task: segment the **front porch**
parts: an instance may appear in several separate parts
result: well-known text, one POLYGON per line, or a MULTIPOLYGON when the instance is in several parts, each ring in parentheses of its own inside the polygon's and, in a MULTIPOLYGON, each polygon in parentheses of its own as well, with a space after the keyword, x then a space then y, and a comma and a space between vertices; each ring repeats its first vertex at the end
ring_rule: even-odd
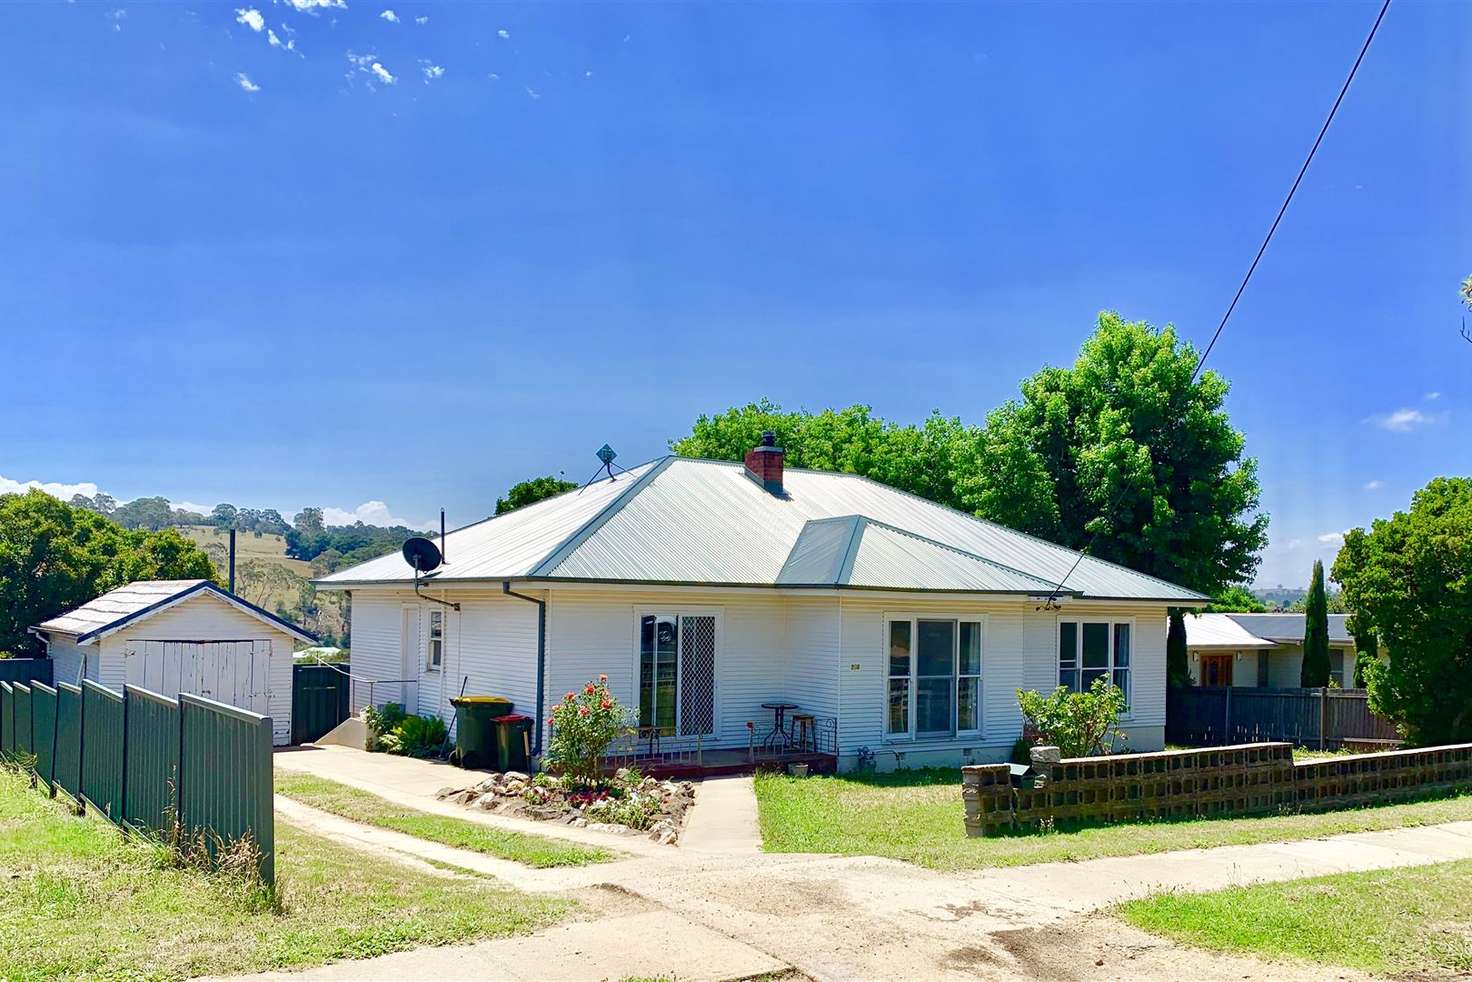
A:
POLYGON ((649 776, 674 779, 689 779, 786 770, 790 764, 806 764, 812 773, 835 773, 838 765, 838 731, 837 718, 794 712, 763 726, 747 722, 747 746, 734 748, 727 741, 716 745, 707 737, 674 737, 657 727, 640 727, 628 737, 616 743, 605 757, 605 765, 610 771, 622 767, 634 768, 649 776))

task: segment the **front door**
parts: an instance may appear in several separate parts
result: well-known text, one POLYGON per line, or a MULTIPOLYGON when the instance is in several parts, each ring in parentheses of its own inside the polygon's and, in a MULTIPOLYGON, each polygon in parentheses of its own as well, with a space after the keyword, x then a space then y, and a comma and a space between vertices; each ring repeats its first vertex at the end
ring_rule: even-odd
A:
POLYGON ((1201 686, 1222 687, 1233 685, 1232 678, 1233 655, 1203 655, 1201 659, 1201 686))

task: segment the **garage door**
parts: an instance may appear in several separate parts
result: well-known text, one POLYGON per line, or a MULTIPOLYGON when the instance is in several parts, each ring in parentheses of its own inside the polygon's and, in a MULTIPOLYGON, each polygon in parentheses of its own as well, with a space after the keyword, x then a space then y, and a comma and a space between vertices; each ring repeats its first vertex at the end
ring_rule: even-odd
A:
POLYGON ((169 697, 184 693, 195 694, 264 715, 269 715, 272 642, 268 640, 211 642, 137 641, 127 642, 124 654, 126 682, 169 697))

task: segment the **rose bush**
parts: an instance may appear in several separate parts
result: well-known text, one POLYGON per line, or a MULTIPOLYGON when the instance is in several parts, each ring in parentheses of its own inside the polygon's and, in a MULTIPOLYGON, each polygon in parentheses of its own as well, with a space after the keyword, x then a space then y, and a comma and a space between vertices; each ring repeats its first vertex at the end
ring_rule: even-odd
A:
POLYGON ((599 776, 599 761, 614 740, 630 731, 628 714, 609 690, 606 675, 600 675, 597 681, 587 683, 580 692, 567 692, 560 703, 555 706, 548 721, 552 729, 545 757, 546 765, 575 783, 586 786, 595 784, 599 776))

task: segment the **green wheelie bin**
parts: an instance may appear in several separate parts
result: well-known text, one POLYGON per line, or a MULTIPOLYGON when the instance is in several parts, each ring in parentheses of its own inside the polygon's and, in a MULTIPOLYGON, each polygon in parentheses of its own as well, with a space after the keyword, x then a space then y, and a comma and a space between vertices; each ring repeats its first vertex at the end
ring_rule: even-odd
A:
POLYGON ((455 761, 462 767, 474 769, 496 767, 498 757, 495 719, 512 712, 514 705, 510 700, 495 696, 460 696, 450 700, 456 711, 455 761))
POLYGON ((496 753, 497 767, 501 772, 516 771, 526 773, 529 766, 530 738, 533 721, 531 717, 525 715, 508 713, 494 719, 496 734, 496 753))

